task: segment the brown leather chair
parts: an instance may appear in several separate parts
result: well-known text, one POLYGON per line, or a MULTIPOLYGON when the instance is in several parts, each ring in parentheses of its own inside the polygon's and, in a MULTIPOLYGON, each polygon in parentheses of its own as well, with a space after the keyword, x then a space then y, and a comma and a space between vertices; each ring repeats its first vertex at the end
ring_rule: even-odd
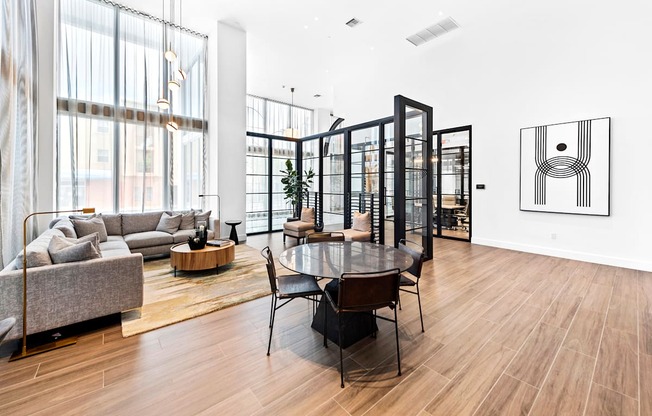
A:
MULTIPOLYGON (((400 290, 409 293, 416 294, 418 298, 418 302, 421 322, 422 332, 425 332, 424 328, 421 303, 420 299, 419 282, 421 276, 422 266, 425 258, 424 249, 419 245, 411 241, 404 239, 400 239, 398 249, 410 255, 413 259, 413 263, 411 267, 406 270, 417 279, 414 280, 402 273, 400 279, 400 290), (405 289, 408 287, 415 287, 416 291, 405 289), (410 243, 413 248, 408 246, 406 243, 410 243)), ((400 305, 400 299, 399 301, 399 307, 400 305)))
POLYGON ((268 246, 261 251, 261 255, 267 260, 266 266, 269 280, 272 298, 270 313, 270 319, 269 326, 270 330, 267 354, 269 356, 270 352, 273 328, 276 311, 294 299, 299 298, 303 298, 312 301, 317 301, 316 296, 323 294, 314 277, 306 275, 300 274, 277 276, 273 256, 271 251, 268 246), (279 300, 286 301, 277 306, 279 300))
POLYGON ((341 242, 345 241, 345 235, 341 232, 315 232, 306 235, 305 240, 306 243, 327 242, 336 242, 341 241, 341 242))
MULTIPOLYGON (((328 290, 324 292, 326 299, 338 317, 338 330, 340 349, 340 359, 341 387, 344 387, 343 363, 341 342, 342 338, 342 321, 341 314, 349 312, 372 312, 376 318, 394 322, 395 328, 398 368, 398 375, 401 376, 400 357, 400 351, 396 308, 398 301, 400 274, 399 268, 386 271, 370 273, 345 273, 340 277, 337 295, 328 290), (394 320, 374 314, 376 310, 388 307, 394 311, 394 320)), ((327 323, 327 313, 324 313, 324 328, 328 328, 327 323)), ((327 346, 326 329, 324 335, 324 346, 327 346)))

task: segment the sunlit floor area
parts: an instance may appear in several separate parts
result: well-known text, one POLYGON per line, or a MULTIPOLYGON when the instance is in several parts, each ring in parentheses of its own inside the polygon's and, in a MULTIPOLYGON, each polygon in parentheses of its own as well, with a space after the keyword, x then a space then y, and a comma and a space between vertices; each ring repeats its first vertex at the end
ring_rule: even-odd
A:
MULTIPOLYGON (((295 300, 277 312, 271 355, 266 357, 270 300, 266 297, 137 336, 122 338, 119 324, 84 334, 77 345, 8 364, 6 346, 0 366, 0 414, 85 415, 171 415, 374 415, 478 415, 501 414, 548 415, 652 415, 652 274, 476 245, 458 241, 434 239, 434 259, 425 263, 421 283, 425 332, 421 332, 416 295, 402 294, 402 310, 398 311, 402 375, 397 376, 393 325, 380 320, 377 337, 364 339, 345 350, 345 389, 340 388, 338 346, 323 347, 321 335, 311 329, 312 307, 307 301, 295 300)), ((247 244, 258 249, 269 245, 276 256, 295 242, 283 244, 281 232, 247 238, 247 244)))

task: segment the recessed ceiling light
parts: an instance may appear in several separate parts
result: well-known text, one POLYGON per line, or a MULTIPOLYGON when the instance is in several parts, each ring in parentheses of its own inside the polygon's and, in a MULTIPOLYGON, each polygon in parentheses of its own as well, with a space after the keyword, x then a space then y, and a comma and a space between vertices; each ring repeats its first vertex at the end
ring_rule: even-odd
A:
POLYGON ((439 11, 438 15, 441 16, 443 16, 443 12, 441 11, 439 11))
POLYGON ((371 46, 370 49, 372 51, 375 49, 374 46, 371 46))
POLYGON ((317 21, 320 19, 317 17, 315 17, 314 20, 317 21))
POLYGON ((305 24, 304 29, 308 29, 309 27, 310 26, 306 25, 305 24))

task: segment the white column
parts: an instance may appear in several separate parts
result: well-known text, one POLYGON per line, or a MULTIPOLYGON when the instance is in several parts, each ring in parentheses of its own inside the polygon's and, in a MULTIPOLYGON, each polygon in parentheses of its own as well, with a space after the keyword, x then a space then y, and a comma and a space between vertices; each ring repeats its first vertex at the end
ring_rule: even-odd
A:
MULTIPOLYGON (((53 210, 55 206, 54 196, 56 181, 54 164, 55 158, 55 114, 56 110, 55 87, 55 76, 57 72, 55 55, 56 47, 56 41, 55 22, 57 18, 57 13, 55 7, 56 2, 49 0, 36 0, 37 27, 38 83, 37 89, 38 129, 38 160, 36 185, 37 189, 37 211, 46 211, 53 210)), ((40 232, 47 228, 50 218, 46 216, 37 217, 40 232)))
POLYGON ((237 227, 238 236, 241 241, 246 240, 245 218, 246 214, 246 56, 246 34, 242 29, 234 27, 222 22, 217 23, 217 60, 216 64, 217 92, 217 134, 218 192, 221 198, 222 206, 221 210, 222 222, 221 237, 228 237, 231 227, 224 224, 225 220, 241 220, 242 224, 237 227))

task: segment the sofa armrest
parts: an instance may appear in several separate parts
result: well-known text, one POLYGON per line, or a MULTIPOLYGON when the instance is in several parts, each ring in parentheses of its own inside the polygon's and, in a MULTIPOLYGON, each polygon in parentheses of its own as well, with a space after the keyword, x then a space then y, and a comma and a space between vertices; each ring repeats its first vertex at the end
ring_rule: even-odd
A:
MULTIPOLYGON (((71 263, 66 263, 27 269, 27 322, 28 334, 39 332, 143 306, 143 259, 140 253, 126 255, 71 263)), ((22 269, 0 274, 0 316, 6 317, 13 316, 18 322, 22 322, 22 269)), ((7 338, 14 339, 22 337, 22 325, 16 325, 7 338)))
POLYGON ((215 238, 221 238, 221 223, 220 218, 213 217, 211 216, 209 220, 209 229, 213 230, 215 234, 215 238))

